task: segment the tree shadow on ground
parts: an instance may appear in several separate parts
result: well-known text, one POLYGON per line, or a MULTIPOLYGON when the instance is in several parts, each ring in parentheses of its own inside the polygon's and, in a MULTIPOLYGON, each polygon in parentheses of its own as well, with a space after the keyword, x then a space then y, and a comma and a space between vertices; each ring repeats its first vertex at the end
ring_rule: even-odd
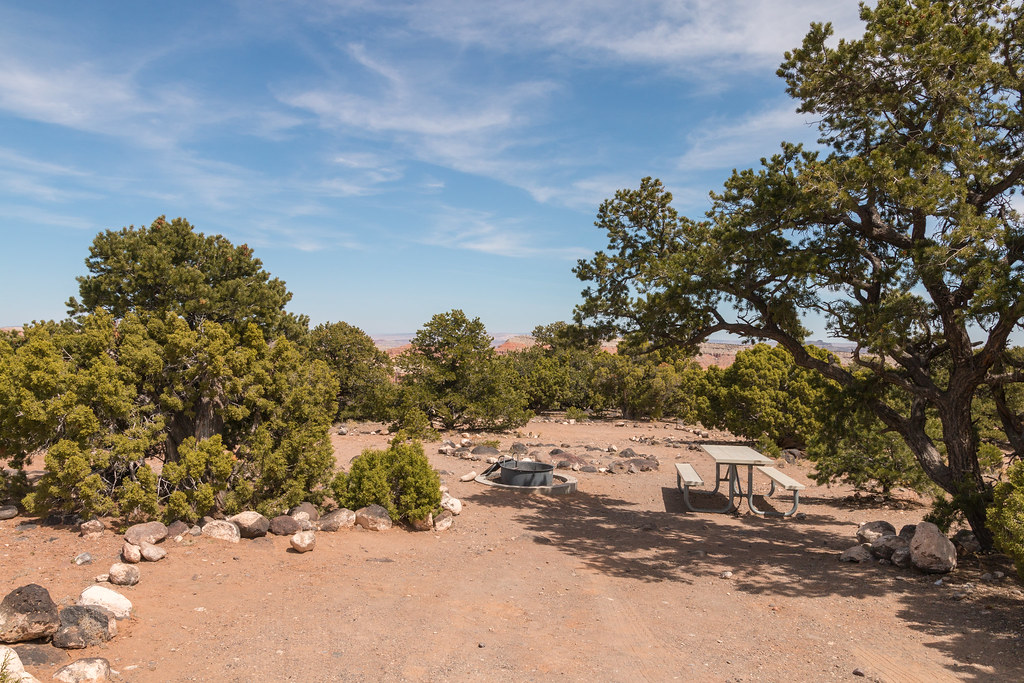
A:
MULTIPOLYGON (((646 510, 634 503, 616 497, 579 491, 571 495, 548 496, 489 488, 467 497, 473 504, 492 508, 523 526, 534 542, 554 546, 598 573, 637 581, 690 583, 719 576, 724 566, 733 572, 732 585, 736 591, 774 596, 866 598, 888 593, 895 593, 903 608, 896 614, 915 630, 945 639, 933 645, 959 663, 953 673, 965 680, 1024 680, 1024 666, 1020 656, 1024 626, 1024 600, 1005 591, 996 596, 954 602, 951 589, 937 590, 933 578, 914 571, 872 564, 856 565, 838 562, 839 553, 857 543, 851 535, 833 533, 821 527, 848 524, 829 514, 831 499, 810 496, 801 500, 804 518, 764 518, 749 514, 685 512, 681 493, 673 486, 662 488, 663 510, 646 510)), ((755 495, 755 503, 789 510, 789 497, 766 500, 755 495)), ((946 577, 947 582, 977 581, 978 570, 969 570, 946 577)))

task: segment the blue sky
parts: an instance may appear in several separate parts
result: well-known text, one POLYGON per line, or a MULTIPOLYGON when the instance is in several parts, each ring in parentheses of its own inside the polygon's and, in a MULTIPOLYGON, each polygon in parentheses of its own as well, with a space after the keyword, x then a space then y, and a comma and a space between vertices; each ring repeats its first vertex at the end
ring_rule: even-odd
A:
POLYGON ((294 295, 290 310, 309 314, 313 322, 345 320, 375 335, 414 331, 434 314, 457 308, 481 318, 491 332, 528 332, 536 325, 569 318, 582 288, 570 268, 606 243, 593 222, 599 202, 648 175, 660 177, 673 192, 679 212, 699 217, 732 168, 754 166, 783 140, 813 142, 816 128, 798 115, 775 72, 784 51, 799 44, 811 21, 832 20, 839 35, 858 36, 857 2, 777 0, 588 1, 512 0, 485 2, 250 1, 233 3, 37 2, 0 4, 0 326, 63 316, 94 235, 103 230, 150 223, 159 215, 186 217, 200 231, 251 245, 269 272, 285 280, 294 295))

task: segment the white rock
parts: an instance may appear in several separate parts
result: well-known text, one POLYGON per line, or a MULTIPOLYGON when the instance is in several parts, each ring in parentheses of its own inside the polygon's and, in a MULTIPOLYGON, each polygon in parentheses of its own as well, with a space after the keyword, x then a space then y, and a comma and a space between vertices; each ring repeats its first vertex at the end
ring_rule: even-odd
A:
POLYGON ((129 586, 136 585, 140 579, 140 571, 136 565, 120 563, 116 563, 110 567, 108 574, 110 583, 121 586, 129 586))
POLYGON ((240 542, 240 532, 238 526, 233 523, 223 520, 212 520, 202 527, 202 534, 203 536, 234 543, 240 542))
POLYGON ((295 519, 300 522, 307 522, 311 521, 308 512, 302 511, 298 511, 290 515, 295 519))
POLYGON ((11 683, 39 683, 35 677, 26 672, 18 654, 14 649, 6 646, 0 645, 0 664, 6 661, 6 672, 11 683))
POLYGON ((143 541, 141 547, 141 555, 144 560, 151 562, 156 562, 166 557, 167 553, 163 548, 143 541))
POLYGON ((131 614, 132 604, 126 597, 114 590, 100 586, 90 586, 83 591, 78 601, 79 605, 97 605, 111 611, 117 619, 127 619, 131 614))
POLYGON ((141 549, 138 545, 125 541, 122 548, 121 554, 122 560, 126 563, 135 564, 140 562, 142 558, 141 549))
POLYGON ((104 683, 110 680, 111 671, 108 660, 101 658, 89 658, 75 661, 63 667, 55 672, 53 678, 64 683, 104 683))
POLYGON ((450 511, 453 515, 457 515, 461 514, 462 508, 462 504, 460 500, 445 494, 447 495, 442 496, 441 507, 445 510, 450 511))
POLYGON ((448 530, 453 524, 454 519, 452 513, 446 509, 440 513, 434 520, 434 530, 437 532, 442 532, 448 530))
POLYGON ((475 471, 471 471, 465 474, 460 477, 460 481, 464 482, 468 482, 473 481, 477 477, 477 473, 475 471))
POLYGON ((290 538, 290 543, 293 549, 300 553, 310 552, 316 547, 315 531, 299 531, 290 538))

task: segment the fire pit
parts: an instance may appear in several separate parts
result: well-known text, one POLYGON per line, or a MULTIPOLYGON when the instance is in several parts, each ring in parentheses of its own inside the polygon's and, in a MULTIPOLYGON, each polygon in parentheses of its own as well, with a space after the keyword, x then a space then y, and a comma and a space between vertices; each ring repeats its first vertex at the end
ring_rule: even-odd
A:
POLYGON ((499 462, 501 483, 512 486, 550 486, 552 482, 553 465, 539 462, 531 461, 504 460, 499 462))
POLYGON ((475 478, 476 482, 498 488, 553 494, 574 493, 577 487, 577 480, 573 477, 553 474, 554 467, 550 464, 526 460, 522 461, 508 458, 496 463, 475 478))

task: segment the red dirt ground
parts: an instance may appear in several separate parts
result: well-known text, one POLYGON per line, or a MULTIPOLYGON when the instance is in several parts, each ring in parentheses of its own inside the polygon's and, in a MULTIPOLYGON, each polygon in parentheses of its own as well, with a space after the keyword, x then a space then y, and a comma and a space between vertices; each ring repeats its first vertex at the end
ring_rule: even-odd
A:
MULTIPOLYGON (((937 577, 889 566, 840 564, 839 552, 857 543, 853 533, 861 522, 884 518, 897 527, 919 521, 928 509, 908 494, 900 504, 855 501, 847 487, 814 487, 803 463, 784 470, 809 485, 801 500, 802 519, 759 518, 742 508, 739 514, 687 514, 675 486, 673 462, 690 461, 707 480, 714 477, 710 458, 695 451, 633 442, 630 436, 697 438, 663 423, 566 425, 536 420, 525 427, 523 437, 500 436, 504 450, 515 440, 554 444, 586 457, 585 445, 629 447, 659 457, 661 471, 630 475, 578 474, 579 492, 553 498, 459 482, 458 476, 482 465, 436 454, 436 444, 426 445, 430 458, 464 508, 451 530, 439 534, 398 529, 383 533, 356 530, 318 534, 314 552, 294 554, 283 536, 231 544, 202 538, 179 543, 165 540, 166 560, 141 566, 142 582, 120 590, 135 604, 134 614, 111 643, 82 651, 56 652, 61 658, 106 657, 123 681, 794 681, 865 680, 906 681, 1024 681, 1024 593, 1004 556, 972 557, 936 585, 937 577), (988 583, 980 575, 997 570, 1008 576, 988 583)), ((57 602, 73 600, 117 559, 122 541, 114 532, 88 541, 64 526, 18 530, 19 519, 0 522, 0 592, 33 582, 45 586, 57 602), (70 560, 84 550, 97 558, 92 565, 76 566, 70 560)), ((365 447, 384 448, 388 438, 359 425, 350 435, 333 437, 340 465, 345 465, 365 447)), ((43 682, 60 665, 26 667, 43 682)), ((784 510, 789 496, 772 498, 784 510)))

